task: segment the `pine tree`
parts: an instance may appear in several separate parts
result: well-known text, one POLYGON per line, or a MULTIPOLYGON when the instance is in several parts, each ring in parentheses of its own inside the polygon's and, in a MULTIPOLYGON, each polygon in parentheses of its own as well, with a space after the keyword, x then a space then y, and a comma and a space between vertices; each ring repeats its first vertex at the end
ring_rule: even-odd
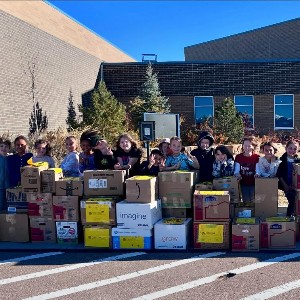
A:
POLYGON ((228 143, 237 143, 241 142, 241 140, 244 134, 244 127, 243 120, 241 116, 235 108, 233 100, 229 98, 223 100, 221 105, 217 106, 215 110, 214 121, 214 136, 222 136, 224 140, 228 143))
POLYGON ((39 135, 39 133, 47 129, 48 127, 48 118, 45 111, 44 115, 42 109, 40 106, 38 100, 35 105, 33 107, 33 111, 31 112, 31 116, 29 119, 29 133, 33 135, 34 134, 39 135))
POLYGON ((92 94, 91 101, 91 105, 88 107, 84 107, 81 105, 79 105, 79 110, 82 114, 83 119, 82 126, 89 126, 98 131, 100 135, 101 135, 109 141, 113 141, 116 137, 122 133, 127 131, 126 112, 125 106, 122 104, 108 91, 104 82, 100 82, 99 86, 96 88, 92 94))
POLYGON ((70 131, 79 127, 79 124, 76 117, 76 112, 73 99, 73 94, 71 89, 69 90, 68 105, 68 115, 66 121, 66 123, 68 126, 67 130, 70 131))
POLYGON ((170 108, 169 99, 166 97, 161 95, 157 74, 153 73, 153 69, 151 63, 147 67, 145 77, 146 81, 142 85, 139 92, 140 95, 135 98, 134 100, 130 101, 130 114, 136 128, 138 127, 138 123, 143 119, 143 114, 147 112, 164 113, 170 113, 170 108))

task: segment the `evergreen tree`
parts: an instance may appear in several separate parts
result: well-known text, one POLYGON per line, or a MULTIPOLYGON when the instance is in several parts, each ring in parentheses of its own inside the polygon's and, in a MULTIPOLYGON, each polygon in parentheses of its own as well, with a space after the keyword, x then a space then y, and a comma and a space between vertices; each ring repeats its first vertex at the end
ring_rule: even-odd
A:
POLYGON ((33 111, 31 112, 31 116, 29 119, 29 133, 33 135, 34 134, 40 135, 38 134, 48 128, 48 118, 45 111, 44 116, 43 113, 42 109, 40 106, 38 100, 35 105, 33 107, 33 111))
POLYGON ((91 99, 91 105, 88 107, 84 107, 81 105, 79 105, 79 110, 82 114, 83 119, 82 124, 84 126, 89 126, 98 131, 100 135, 101 135, 111 142, 119 135, 123 132, 127 132, 126 111, 125 106, 122 104, 108 91, 104 82, 100 82, 99 86, 93 91, 91 99))
POLYGON ((66 121, 67 126, 68 124, 68 131, 70 131, 79 127, 79 124, 76 117, 76 112, 73 99, 73 94, 71 89, 69 90, 68 105, 68 115, 66 121))
POLYGON ((161 95, 157 74, 153 73, 153 69, 151 63, 147 67, 145 77, 146 81, 142 85, 139 93, 140 95, 130 102, 130 114, 136 128, 138 127, 138 123, 143 120, 143 114, 147 112, 164 113, 170 113, 170 108, 169 99, 166 97, 161 95))
POLYGON ((244 134, 244 127, 243 120, 241 116, 235 108, 233 100, 229 98, 223 100, 221 105, 217 106, 215 110, 214 121, 214 136, 222 136, 225 142, 230 143, 237 143, 241 142, 241 140, 244 134))

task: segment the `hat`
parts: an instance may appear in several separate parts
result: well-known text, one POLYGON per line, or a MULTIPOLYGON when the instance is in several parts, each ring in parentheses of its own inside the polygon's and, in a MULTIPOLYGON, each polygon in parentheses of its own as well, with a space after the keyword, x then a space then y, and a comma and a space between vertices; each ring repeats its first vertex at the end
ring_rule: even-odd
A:
POLYGON ((96 131, 87 131, 83 133, 80 138, 80 142, 83 142, 81 141, 86 140, 90 142, 91 147, 95 147, 100 140, 104 140, 103 139, 101 136, 100 137, 96 131))
POLYGON ((90 140, 91 147, 95 147, 98 143, 100 141, 104 139, 102 137, 98 135, 95 135, 88 138, 88 140, 90 140))
POLYGON ((206 131, 202 131, 204 132, 201 132, 198 138, 197 144, 198 143, 199 145, 202 139, 206 139, 209 140, 210 144, 211 147, 214 142, 214 139, 212 135, 208 132, 206 131))
POLYGON ((170 143, 170 138, 163 138, 160 142, 160 144, 165 143, 171 144, 170 143))

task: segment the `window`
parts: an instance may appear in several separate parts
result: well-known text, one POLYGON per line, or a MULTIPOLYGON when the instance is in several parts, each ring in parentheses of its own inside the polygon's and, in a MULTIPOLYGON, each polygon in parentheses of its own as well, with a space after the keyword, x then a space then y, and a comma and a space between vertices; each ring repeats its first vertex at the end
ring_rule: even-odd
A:
POLYGON ((293 129, 294 127, 294 95, 274 95, 274 125, 275 129, 293 129))
POLYGON ((198 124, 208 119, 212 122, 214 108, 213 105, 213 97, 211 96, 197 96, 195 97, 194 98, 194 106, 195 120, 196 124, 198 124))
POLYGON ((241 115, 243 118, 244 123, 246 128, 254 128, 254 104, 253 106, 254 101, 253 96, 246 95, 242 95, 240 96, 235 96, 234 98, 235 106, 237 110, 241 115))

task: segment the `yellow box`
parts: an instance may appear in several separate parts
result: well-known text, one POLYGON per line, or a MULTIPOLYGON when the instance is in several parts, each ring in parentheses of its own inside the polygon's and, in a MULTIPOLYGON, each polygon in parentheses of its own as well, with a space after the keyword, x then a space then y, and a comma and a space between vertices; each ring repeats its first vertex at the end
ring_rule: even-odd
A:
POLYGON ((95 225, 86 225, 84 228, 84 245, 87 247, 107 248, 111 248, 111 229, 110 227, 106 227, 95 225))

